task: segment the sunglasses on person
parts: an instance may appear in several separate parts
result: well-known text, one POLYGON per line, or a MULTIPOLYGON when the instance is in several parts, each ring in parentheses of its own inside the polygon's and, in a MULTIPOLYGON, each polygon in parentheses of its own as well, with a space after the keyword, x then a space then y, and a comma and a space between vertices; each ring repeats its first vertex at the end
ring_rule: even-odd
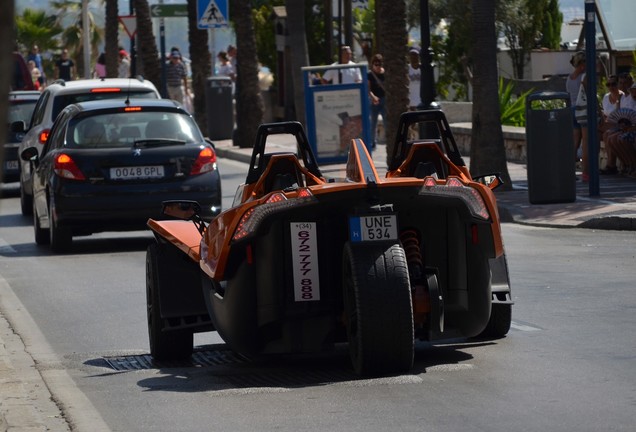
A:
POLYGON ((382 66, 382 62, 373 62, 373 65, 376 66, 382 66))
POLYGON ((616 82, 608 82, 607 85, 609 87, 613 87, 618 85, 618 83, 616 82))

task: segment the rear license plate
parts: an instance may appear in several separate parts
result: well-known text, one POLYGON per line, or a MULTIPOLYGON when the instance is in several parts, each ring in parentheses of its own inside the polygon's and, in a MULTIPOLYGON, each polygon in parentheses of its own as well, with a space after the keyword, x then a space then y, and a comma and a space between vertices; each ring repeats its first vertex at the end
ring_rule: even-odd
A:
POLYGON ((10 160, 5 162, 5 169, 8 170, 17 170, 18 168, 18 161, 16 160, 10 160))
POLYGON ((132 167, 119 167, 110 169, 110 178, 116 180, 133 180, 137 179, 160 178, 164 177, 164 166, 134 166, 132 167))
POLYGON ((349 218, 349 228, 350 240, 353 242, 374 241, 397 240, 398 236, 397 223, 397 216, 394 214, 377 214, 379 215, 357 216, 353 216, 349 218))
POLYGON ((295 302, 314 301, 320 301, 319 268, 317 246, 317 224, 314 222, 293 222, 290 224, 291 244, 291 252, 293 263, 294 297, 295 302))

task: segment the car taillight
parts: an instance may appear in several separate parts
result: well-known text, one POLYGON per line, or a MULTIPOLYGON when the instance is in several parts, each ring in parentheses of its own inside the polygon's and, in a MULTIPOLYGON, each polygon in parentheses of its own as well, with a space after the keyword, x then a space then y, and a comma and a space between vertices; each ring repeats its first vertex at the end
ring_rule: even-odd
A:
POLYGON ((49 134, 50 130, 51 129, 45 129, 40 132, 38 138, 40 144, 45 144, 49 134))
POLYGON ((290 208, 310 204, 317 201, 314 195, 307 188, 302 188, 298 190, 298 197, 289 199, 282 192, 276 192, 269 197, 264 204, 258 205, 247 210, 243 215, 233 235, 233 240, 240 240, 245 238, 255 232, 257 228, 264 219, 272 214, 286 210, 290 208))
POLYGON ((85 180, 85 177, 71 157, 65 153, 61 153, 55 157, 54 164, 54 172, 59 176, 66 179, 77 180, 85 180))
POLYGON ((419 193, 421 195, 440 195, 461 198, 467 205, 472 214, 485 220, 489 219, 490 215, 485 203, 478 190, 465 185, 458 177, 450 177, 445 181, 437 181, 432 177, 428 177, 424 180, 424 184, 419 193))
POLYGON ((122 91, 122 89, 120 88, 114 88, 116 87, 109 88, 103 87, 105 88, 95 88, 91 89, 91 93, 118 93, 122 91))
POLYGON ((190 174, 193 175, 201 174, 207 172, 212 171, 216 169, 216 155, 213 149, 209 147, 206 147, 200 151, 200 152, 192 167, 190 174))

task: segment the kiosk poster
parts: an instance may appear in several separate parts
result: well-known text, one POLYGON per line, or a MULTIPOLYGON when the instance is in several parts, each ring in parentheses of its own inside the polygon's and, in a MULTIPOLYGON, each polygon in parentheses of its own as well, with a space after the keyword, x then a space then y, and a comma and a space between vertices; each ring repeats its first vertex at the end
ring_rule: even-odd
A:
POLYGON ((330 91, 318 91, 314 93, 315 120, 317 142, 320 144, 317 157, 341 156, 346 155, 352 139, 357 138, 363 138, 362 105, 361 107, 360 88, 346 90, 330 91))

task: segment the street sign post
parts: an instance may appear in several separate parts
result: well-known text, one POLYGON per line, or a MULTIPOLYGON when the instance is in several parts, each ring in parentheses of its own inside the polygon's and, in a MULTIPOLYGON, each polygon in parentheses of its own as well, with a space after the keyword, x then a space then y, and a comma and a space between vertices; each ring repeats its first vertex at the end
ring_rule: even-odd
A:
POLYGON ((118 18, 121 24, 123 25, 125 30, 129 37, 129 38, 134 39, 137 29, 137 23, 135 15, 129 15, 127 16, 119 16, 118 18))
POLYGON ((154 18, 183 17, 187 18, 188 14, 187 7, 187 3, 181 4, 155 4, 150 6, 151 17, 154 18))
POLYGON ((199 29, 204 29, 226 27, 228 26, 229 15, 228 4, 228 0, 197 0, 197 25, 199 29))

